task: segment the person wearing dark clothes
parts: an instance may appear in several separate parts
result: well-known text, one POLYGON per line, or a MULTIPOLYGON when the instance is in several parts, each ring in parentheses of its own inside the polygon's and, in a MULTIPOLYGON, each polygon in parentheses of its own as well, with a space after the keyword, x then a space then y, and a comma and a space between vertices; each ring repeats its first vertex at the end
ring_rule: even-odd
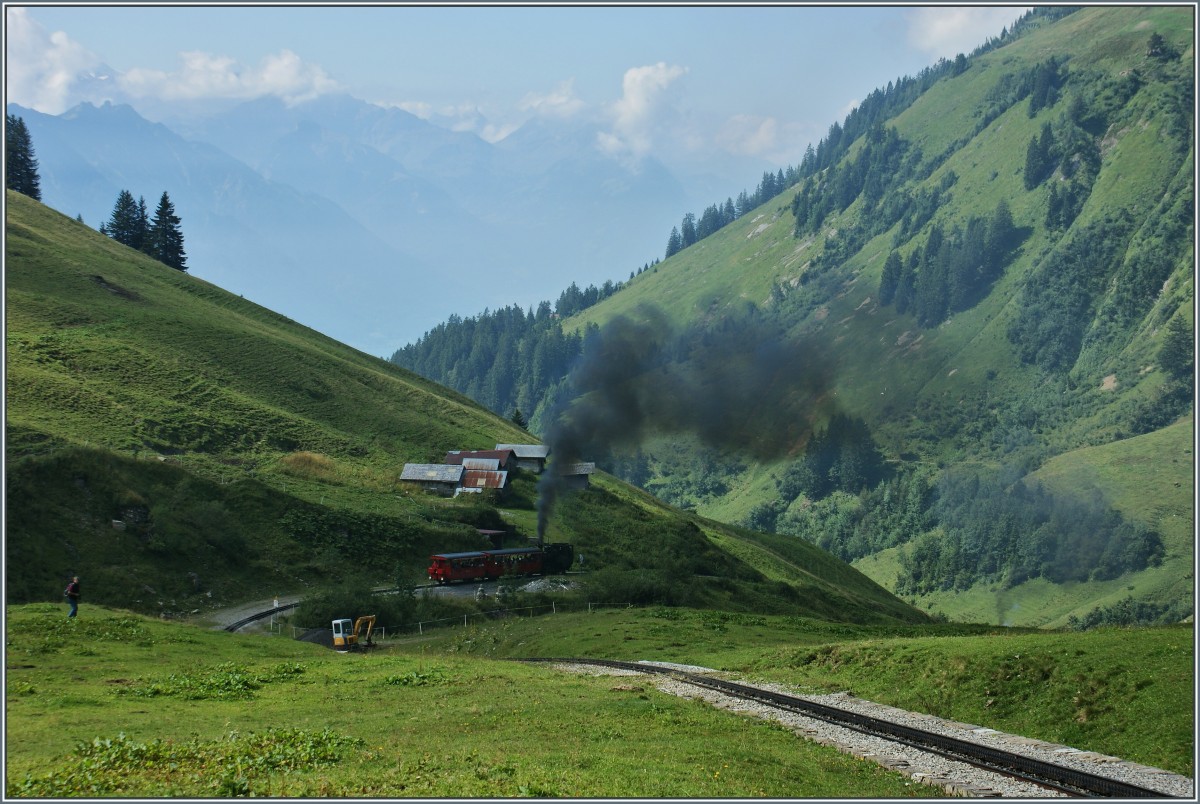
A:
POLYGON ((76 617, 77 613, 80 596, 80 591, 79 576, 74 576, 72 580, 68 585, 65 592, 70 608, 68 617, 76 617))

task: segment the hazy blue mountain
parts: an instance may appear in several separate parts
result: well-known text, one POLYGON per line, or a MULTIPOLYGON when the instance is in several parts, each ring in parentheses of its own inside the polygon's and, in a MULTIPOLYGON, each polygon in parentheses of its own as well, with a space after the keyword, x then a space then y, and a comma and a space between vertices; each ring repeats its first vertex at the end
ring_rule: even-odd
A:
POLYGON ((600 154, 595 145, 599 128, 593 123, 533 120, 497 144, 489 143, 470 133, 447 130, 399 109, 382 107, 344 95, 332 95, 289 106, 276 99, 254 100, 188 128, 192 137, 222 146, 265 175, 332 198, 382 238, 459 275, 492 295, 478 304, 464 297, 460 314, 514 302, 529 304, 559 292, 564 280, 600 284, 659 256, 672 223, 681 218, 688 201, 677 178, 660 163, 647 159, 632 167, 600 154))
POLYGON ((615 160, 596 148, 600 122, 534 120, 499 143, 437 126, 400 109, 380 107, 343 94, 292 105, 261 98, 206 115, 153 124, 127 104, 80 105, 57 117, 11 107, 27 120, 40 165, 46 203, 95 227, 107 219, 120 189, 144 197, 151 208, 165 189, 180 214, 191 273, 264 304, 336 338, 376 354, 388 354, 454 314, 467 315, 512 304, 532 306, 575 281, 581 286, 620 280, 662 254, 670 230, 682 217, 743 188, 689 197, 685 181, 657 160, 615 160))
MULTIPOLYGON (((181 219, 190 273, 281 312, 324 333, 367 350, 384 352, 393 343, 397 316, 425 314, 435 277, 419 260, 381 240, 329 199, 268 179, 212 145, 185 140, 163 125, 148 122, 128 106, 82 104, 57 117, 10 105, 7 112, 21 116, 29 128, 39 162, 44 202, 68 215, 79 215, 94 228, 107 220, 121 188, 144 198, 151 213, 162 192, 167 191, 181 219)), ((445 316, 453 307, 436 311, 445 316)))

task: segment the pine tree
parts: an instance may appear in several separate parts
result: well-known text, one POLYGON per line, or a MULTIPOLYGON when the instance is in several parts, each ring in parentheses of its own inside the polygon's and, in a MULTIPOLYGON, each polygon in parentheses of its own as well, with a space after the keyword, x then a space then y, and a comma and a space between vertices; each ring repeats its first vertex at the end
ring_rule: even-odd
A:
POLYGON ((119 194, 108 222, 102 228, 102 232, 118 242, 131 248, 141 250, 145 241, 146 223, 144 216, 144 202, 140 207, 129 191, 122 189, 119 194))
POLYGON ((682 238, 681 244, 684 249, 697 241, 696 221, 694 213, 689 213, 685 214, 681 224, 680 233, 682 238))
POLYGON ((1055 145, 1054 136, 1049 123, 1044 123, 1040 136, 1032 138, 1028 147, 1023 177, 1025 189, 1031 190, 1038 186, 1050 173, 1055 166, 1053 153, 1055 145))
POLYGON ((1181 315, 1176 315, 1168 323, 1163 341, 1158 354, 1159 362, 1163 370, 1174 378, 1185 379, 1191 375, 1194 367, 1195 341, 1192 333, 1192 329, 1181 315))
POLYGON ((38 164, 29 133, 23 118, 6 113, 6 187, 41 201, 40 180, 38 173, 38 164))
POLYGON ((524 430, 528 428, 528 423, 525 417, 519 408, 515 408, 510 419, 515 425, 524 430))
POLYGON ((169 266, 186 272, 186 257, 183 246, 183 236, 179 226, 182 220, 176 215, 174 207, 164 190, 148 231, 145 250, 147 254, 169 266))
POLYGON ((678 227, 673 227, 669 237, 665 256, 668 258, 679 252, 682 247, 682 239, 678 227))
POLYGON ((887 305, 893 301, 900 283, 900 279, 903 269, 903 264, 898 252, 892 251, 885 262, 880 282, 879 293, 880 304, 887 305))

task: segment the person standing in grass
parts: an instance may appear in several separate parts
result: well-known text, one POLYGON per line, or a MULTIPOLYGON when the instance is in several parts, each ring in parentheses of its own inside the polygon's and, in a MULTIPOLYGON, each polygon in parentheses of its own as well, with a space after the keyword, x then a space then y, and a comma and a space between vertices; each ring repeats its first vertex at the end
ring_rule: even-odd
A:
POLYGON ((70 618, 76 617, 77 613, 80 596, 80 585, 78 576, 74 576, 66 588, 65 592, 70 608, 68 616, 70 618))

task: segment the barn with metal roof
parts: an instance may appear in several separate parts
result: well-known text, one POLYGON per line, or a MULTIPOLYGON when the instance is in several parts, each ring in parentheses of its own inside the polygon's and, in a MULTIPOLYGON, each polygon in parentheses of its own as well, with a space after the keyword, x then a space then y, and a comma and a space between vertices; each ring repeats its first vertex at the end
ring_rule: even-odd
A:
POLYGON ((516 444, 496 444, 496 450, 510 450, 516 454, 518 467, 530 471, 540 474, 544 469, 549 453, 549 447, 544 445, 516 444))
POLYGON ((460 483, 464 470, 461 465, 431 464, 405 464, 400 480, 417 485, 426 490, 450 496, 454 494, 460 483))

